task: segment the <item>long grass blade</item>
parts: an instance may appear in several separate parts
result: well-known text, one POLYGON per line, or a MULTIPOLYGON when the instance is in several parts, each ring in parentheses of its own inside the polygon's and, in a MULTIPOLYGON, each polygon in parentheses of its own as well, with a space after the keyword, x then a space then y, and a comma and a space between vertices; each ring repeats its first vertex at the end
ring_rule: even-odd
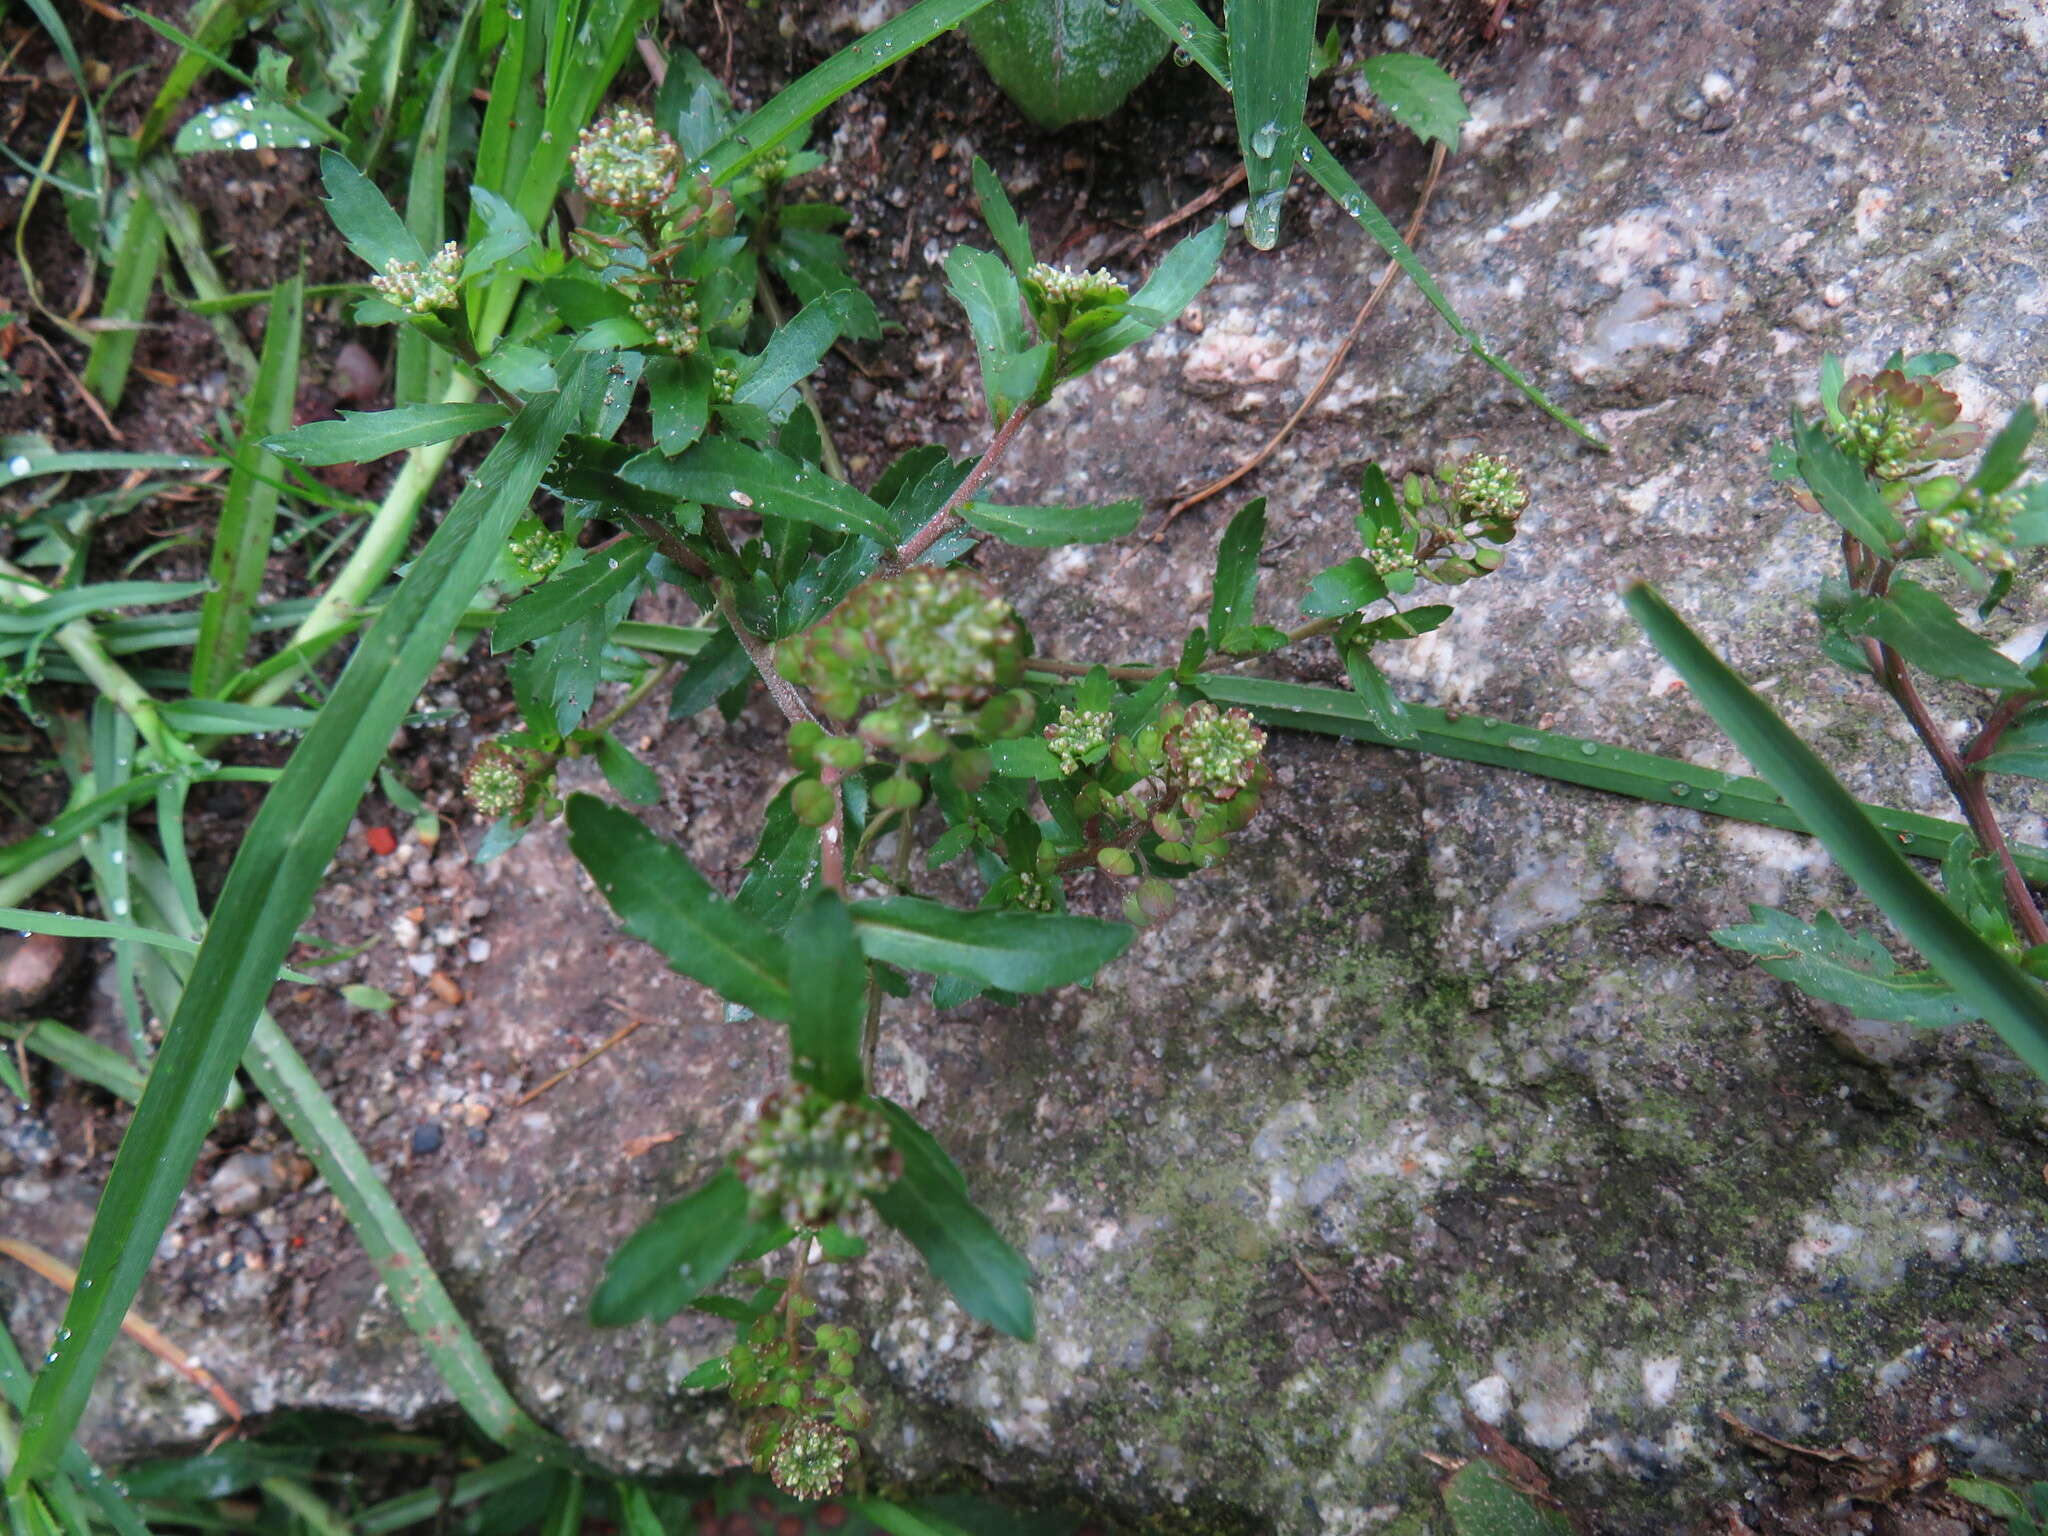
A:
POLYGON ((259 368, 244 408, 235 469, 231 472, 217 525, 209 572, 213 584, 202 603, 199 637, 192 664, 192 694, 202 698, 217 697, 240 670, 271 549, 280 497, 276 483, 283 470, 280 460, 259 444, 291 428, 298 384, 303 315, 302 280, 298 274, 279 284, 268 314, 259 368))
POLYGON ((139 192, 129 201, 99 317, 108 328, 96 330, 81 377, 82 384, 111 411, 120 404, 150 299, 156 288, 165 242, 165 229, 152 200, 139 192))
MULTIPOLYGON (((1416 733, 1412 739, 1393 739, 1376 723, 1356 695, 1344 689, 1205 673, 1200 679, 1203 692, 1220 703, 1244 706, 1263 724, 1418 751, 1428 755, 1491 765, 1711 815, 1803 833, 1809 830, 1799 813, 1762 779, 1717 771, 1684 761, 1478 715, 1453 713, 1410 702, 1404 706, 1416 733)), ((1903 853, 1939 861, 1965 826, 1925 814, 1867 805, 1862 808, 1903 853)), ((2015 846, 2015 858, 2027 878, 2048 884, 2048 849, 2015 846)))
POLYGON ((413 564, 377 622, 363 637, 327 704, 258 814, 232 866, 186 991, 165 1033, 149 1083, 121 1145, 79 1268, 85 1284, 73 1297, 63 1321, 69 1337, 37 1380, 9 1489, 18 1489, 52 1465, 83 1411, 93 1377, 144 1274, 263 1006, 268 989, 394 730, 407 713, 573 419, 578 396, 574 389, 536 399, 513 421, 413 564))
POLYGON ((1797 812, 1843 870, 1965 1000, 1977 1009, 2036 1074, 2048 1081, 2048 992, 1982 938, 1914 871, 1813 751, 1646 585, 1636 585, 1624 595, 1628 607, 1657 648, 1731 740, 1797 812))
POLYGON ((703 166, 715 185, 729 181, 761 154, 788 139, 839 98, 977 12, 991 0, 922 0, 917 4, 800 77, 749 116, 734 133, 711 150, 703 166))
POLYGON ((1226 0, 1225 10, 1233 83, 1232 97, 1247 180, 1246 235, 1254 246, 1267 250, 1276 243, 1283 197, 1296 166, 1303 136, 1303 116, 1314 36, 1316 0, 1226 0))

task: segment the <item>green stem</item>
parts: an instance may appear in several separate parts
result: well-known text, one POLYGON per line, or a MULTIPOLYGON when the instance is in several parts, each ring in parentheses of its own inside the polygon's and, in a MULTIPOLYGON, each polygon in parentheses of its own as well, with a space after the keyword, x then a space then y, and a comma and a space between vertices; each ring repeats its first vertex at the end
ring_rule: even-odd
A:
MULTIPOLYGON (((130 717, 147 743, 167 767, 192 757, 163 720, 153 696, 105 652, 90 621, 80 617, 63 624, 54 633, 55 640, 93 687, 130 717)), ((18 567, 0 558, 0 602, 23 607, 50 595, 18 567)))

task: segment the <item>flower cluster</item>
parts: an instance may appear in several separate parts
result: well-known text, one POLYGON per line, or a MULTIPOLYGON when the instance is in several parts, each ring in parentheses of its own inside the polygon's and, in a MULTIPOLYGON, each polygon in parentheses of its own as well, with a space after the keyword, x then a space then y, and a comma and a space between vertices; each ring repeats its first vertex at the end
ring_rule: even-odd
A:
POLYGON ((464 774, 464 796, 480 814, 495 817, 508 816, 520 810, 525 803, 528 781, 518 758, 497 741, 487 741, 476 750, 464 774))
POLYGON ((1074 774, 1089 754, 1108 744, 1112 734, 1113 716, 1108 710, 1077 710, 1069 706, 1062 706, 1057 721, 1043 731, 1047 742, 1065 774, 1074 774))
POLYGON ((750 1190, 750 1207, 758 1220, 773 1216, 793 1226, 812 1228, 824 1225, 856 1197, 885 1191, 901 1173, 901 1157, 890 1144, 888 1123, 877 1110, 812 1091, 792 1090, 771 1096, 761 1104, 749 1143, 735 1155, 735 1168, 750 1190))
POLYGON ((1204 699, 1187 708, 1178 725, 1165 734, 1162 747, 1180 785, 1214 800, 1229 800, 1248 785, 1262 769, 1265 733, 1252 723, 1250 715, 1242 708, 1220 711, 1214 704, 1204 699))
POLYGON ((1009 605, 985 579, 971 572, 920 566, 900 575, 868 581, 820 624, 779 644, 775 662, 783 677, 808 687, 828 714, 842 720, 851 718, 869 696, 887 696, 927 708, 962 708, 980 704, 1022 679, 1024 636, 1009 605))
POLYGON ((395 259, 387 263, 381 273, 371 278, 372 287, 395 306, 412 314, 425 315, 454 308, 459 301, 462 252, 458 244, 448 241, 425 264, 395 259))
POLYGON ((722 362, 714 365, 710 388, 712 402, 719 404, 732 403, 740 384, 738 367, 722 362))
POLYGON ((1836 444, 1870 474, 1885 480, 1900 480, 1925 469, 1934 461, 1962 458, 1981 441, 1981 431, 1960 421, 1962 406, 1958 396, 1926 377, 1910 379, 1900 370, 1887 368, 1874 375, 1852 377, 1841 386, 1836 402, 1843 421, 1829 432, 1836 444))
POLYGON ((1069 305, 1121 301, 1128 297, 1129 291, 1123 283, 1107 270, 1078 271, 1037 261, 1024 274, 1025 286, 1035 290, 1049 305, 1069 305))
POLYGON ((745 1448, 757 1471, 768 1473, 783 1492, 802 1499, 819 1499, 838 1491, 859 1454, 851 1433, 867 1425, 871 1411, 851 1381, 861 1340, 854 1328, 821 1322, 812 1332, 813 1351, 799 1349, 795 1325, 817 1312, 817 1301, 800 1291, 786 1298, 787 1322, 782 1307, 755 1320, 725 1357, 727 1383, 735 1405, 750 1411, 744 1434, 745 1448))
POLYGON ((1364 557, 1378 575, 1383 577, 1402 572, 1415 572, 1418 564, 1415 550, 1396 528, 1380 528, 1364 545, 1364 557))
POLYGON ((569 547, 569 541, 566 535, 549 530, 536 519, 531 519, 532 526, 516 529, 507 544, 507 553, 523 573, 535 580, 543 579, 554 570, 569 547))
POLYGON ((1484 454, 1475 454, 1455 467, 1450 480, 1451 499, 1460 517, 1467 522, 1489 524, 1512 524, 1528 504, 1529 498, 1518 472, 1503 460, 1484 454))
POLYGON ((652 346, 680 356, 696 352, 701 340, 699 307, 686 284, 673 281, 642 283, 629 305, 629 314, 648 333, 652 346))
POLYGON ((635 107, 621 107, 583 131, 572 157, 576 184, 587 197, 629 216, 648 214, 661 207, 675 190, 681 153, 675 140, 635 107))
POLYGON ((2024 497, 2012 491, 1988 492, 1977 486, 1966 486, 1947 504, 1925 518, 1921 525, 1925 541, 1945 548, 1968 561, 1994 572, 2010 572, 2016 568, 2017 535, 2012 522, 2024 506, 2024 497))
POLYGON ((853 1438, 835 1424, 823 1418, 801 1418, 784 1426, 768 1459, 768 1473, 778 1489, 789 1496, 808 1501, 822 1500, 838 1492, 858 1454, 853 1438))

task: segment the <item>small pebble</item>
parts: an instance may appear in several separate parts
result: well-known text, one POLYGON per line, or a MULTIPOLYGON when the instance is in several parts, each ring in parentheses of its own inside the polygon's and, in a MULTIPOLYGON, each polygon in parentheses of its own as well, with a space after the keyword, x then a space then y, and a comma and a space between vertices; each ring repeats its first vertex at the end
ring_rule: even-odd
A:
POLYGON ((467 957, 471 963, 480 964, 489 960, 491 953, 491 943, 487 938, 478 937, 468 940, 467 957))
POLYGON ((434 993, 443 1003, 453 1006, 460 1004, 463 1000, 462 988, 444 972, 436 969, 428 977, 429 986, 434 993))
POLYGON ((418 1126, 411 1135, 411 1151, 417 1155, 428 1155, 436 1152, 441 1148, 443 1141, 443 1130, 437 1123, 431 1122, 418 1126))

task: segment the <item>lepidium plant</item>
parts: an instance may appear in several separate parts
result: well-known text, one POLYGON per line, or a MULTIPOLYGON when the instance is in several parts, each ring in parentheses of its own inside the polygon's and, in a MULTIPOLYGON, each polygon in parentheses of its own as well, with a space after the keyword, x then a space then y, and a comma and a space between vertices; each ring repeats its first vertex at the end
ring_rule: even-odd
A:
POLYGON ((573 166, 588 212, 557 251, 507 219, 475 249, 393 257, 378 248, 379 204, 345 163, 328 162, 335 217, 360 251, 382 259, 369 315, 405 323, 488 375, 506 410, 530 387, 559 386, 579 414, 541 480, 560 502, 559 526, 531 517, 513 529, 494 574, 518 595, 495 625, 523 722, 478 750, 466 782, 477 808, 497 818, 488 853, 540 819, 565 813, 570 846, 626 928, 737 1011, 783 1026, 790 1082, 756 1108, 740 1147, 707 1183, 662 1209, 613 1256, 590 1311, 615 1326, 698 1308, 735 1322, 736 1342, 689 1377, 745 1410, 748 1454, 790 1494, 822 1498, 851 1475, 868 1409, 855 1382, 858 1335, 817 1315, 811 1269, 864 1251, 844 1220, 863 1201, 916 1248, 966 1311, 1017 1339, 1033 1335, 1030 1275, 932 1133, 873 1086, 886 1001, 925 983, 939 1009, 1088 981, 1174 903, 1175 883, 1224 859, 1266 787, 1265 734, 1246 712, 1207 697, 1206 678, 1291 642, 1330 636, 1375 720, 1398 736, 1406 717, 1371 658, 1373 646, 1426 632, 1450 615, 1442 603, 1367 617, 1425 582, 1453 585, 1494 568, 1526 499, 1512 471, 1484 457, 1395 483, 1374 466, 1362 485, 1361 552, 1318 578, 1291 633, 1253 618, 1265 509, 1255 501, 1224 532, 1210 613, 1169 668, 1041 659, 1008 597, 962 562, 984 536, 1037 547, 1114 538, 1134 528, 1140 506, 999 506, 980 495, 1007 446, 1058 388, 1169 324, 1214 273, 1226 234, 1220 223, 1177 245, 1135 293, 1119 275, 1042 263, 992 172, 977 162, 974 181, 998 250, 954 249, 946 272, 971 324, 994 438, 974 462, 929 445, 904 455, 865 492, 848 481, 798 386, 838 335, 873 323, 872 308, 822 257, 829 212, 789 200, 787 181, 809 162, 797 156, 715 191, 694 168, 695 146, 724 131, 722 102, 701 78, 650 113, 618 106, 584 133, 573 166), (759 687, 785 718, 791 774, 769 804, 758 848, 729 898, 627 809, 554 786, 562 757, 591 751, 624 799, 654 799, 652 776, 587 712, 639 593, 664 582, 684 589, 710 624, 684 667, 639 672, 629 701, 672 676, 671 714, 738 710, 759 687), (462 291, 508 261, 528 262, 539 301, 507 334, 530 358, 476 357, 463 330, 462 291), (786 324, 769 320, 764 260, 808 300, 786 324), (621 441, 630 418, 650 446, 621 441))

